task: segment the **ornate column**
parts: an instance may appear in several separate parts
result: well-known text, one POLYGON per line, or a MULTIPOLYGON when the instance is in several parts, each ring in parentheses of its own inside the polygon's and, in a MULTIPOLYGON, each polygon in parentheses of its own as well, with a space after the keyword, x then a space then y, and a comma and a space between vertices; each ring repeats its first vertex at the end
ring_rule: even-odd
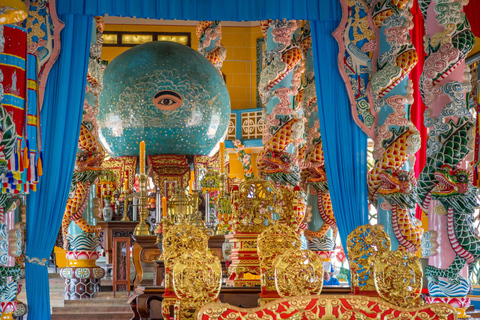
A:
POLYGON ((201 21, 197 27, 196 31, 196 35, 199 42, 198 51, 203 55, 217 68, 220 73, 226 56, 226 49, 221 43, 222 36, 221 23, 215 20, 216 21, 201 21))
POLYGON ((480 258, 480 248, 478 239, 475 235, 471 218, 477 203, 476 197, 478 192, 471 184, 471 173, 465 169, 467 156, 473 149, 473 135, 474 119, 469 111, 468 98, 471 90, 469 72, 465 65, 465 59, 476 41, 463 11, 463 6, 469 1, 445 0, 421 0, 419 4, 426 23, 425 49, 427 54, 422 75, 420 79, 420 89, 425 103, 428 108, 425 113, 425 124, 429 129, 429 139, 427 143, 427 161, 418 181, 418 204, 429 217, 429 232, 425 235, 423 245, 424 256, 429 258, 429 264, 424 271, 429 281, 429 303, 446 302, 457 308, 460 318, 466 318, 465 310, 470 304, 470 299, 466 297, 471 288, 468 278, 468 269, 480 258))
POLYGON ((265 67, 261 73, 259 87, 260 96, 265 107, 266 119, 263 140, 264 148, 260 153, 257 159, 257 164, 261 174, 271 178, 277 183, 295 186, 300 182, 300 171, 294 160, 292 151, 287 149, 292 143, 296 148, 303 140, 303 124, 300 116, 294 104, 294 100, 300 86, 303 69, 302 62, 302 52, 295 40, 294 34, 298 32, 300 21, 275 20, 261 21, 262 31, 266 41, 265 67))
POLYGON ((20 293, 21 287, 18 283, 21 272, 20 266, 15 262, 15 258, 21 256, 24 250, 24 245, 22 227, 20 224, 15 225, 15 215, 14 211, 16 207, 16 202, 17 198, 9 194, 3 194, 0 201, 0 214, 1 218, 0 229, 0 246, 3 248, 0 251, 0 301, 1 319, 13 319, 13 316, 17 317, 27 314, 27 309, 26 304, 18 301, 16 296, 20 293))
POLYGON ((400 1, 385 0, 376 3, 372 9, 372 28, 376 33, 376 51, 373 58, 373 75, 371 79, 371 92, 376 116, 374 157, 375 165, 368 176, 368 183, 369 201, 377 208, 379 220, 392 240, 392 250, 400 249, 416 253, 420 248, 420 238, 423 232, 414 215, 416 188, 416 181, 413 170, 415 154, 420 149, 420 134, 410 120, 410 107, 413 102, 413 89, 409 74, 418 61, 417 53, 410 39, 409 32, 413 27, 410 11, 414 0, 400 1))
POLYGON ((307 240, 308 248, 321 256, 323 261, 329 261, 333 255, 335 247, 335 241, 337 233, 337 228, 329 193, 325 167, 318 114, 313 59, 311 44, 311 35, 309 21, 304 25, 300 43, 300 47, 305 58, 305 72, 304 74, 305 86, 301 93, 302 97, 301 101, 303 113, 304 121, 306 144, 298 151, 298 159, 299 165, 302 170, 302 181, 305 185, 303 189, 307 190, 307 201, 308 209, 311 213, 311 219, 304 233, 307 240))

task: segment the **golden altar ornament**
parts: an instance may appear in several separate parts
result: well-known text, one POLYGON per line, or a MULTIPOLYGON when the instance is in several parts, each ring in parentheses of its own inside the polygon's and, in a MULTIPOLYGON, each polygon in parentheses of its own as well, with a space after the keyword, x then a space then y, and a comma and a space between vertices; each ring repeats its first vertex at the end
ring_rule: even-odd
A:
POLYGON ((358 293, 358 291, 376 291, 374 280, 374 264, 377 257, 390 250, 391 246, 390 238, 381 225, 368 225, 359 226, 347 236, 347 247, 351 272, 351 284, 353 293, 358 293))
POLYGON ((201 251, 185 252, 179 257, 175 261, 173 269, 173 284, 175 292, 178 298, 175 307, 175 319, 195 319, 200 308, 209 303, 217 300, 221 288, 222 278, 222 271, 219 259, 206 249, 201 251))
POLYGON ((173 195, 170 200, 167 201, 167 212, 168 218, 171 224, 193 224, 200 228, 204 228, 205 227, 202 219, 201 214, 198 210, 200 200, 195 189, 190 195, 187 191, 177 187, 177 191, 173 195))
POLYGON ((175 259, 185 253, 199 251, 203 251, 207 250, 209 237, 205 229, 200 229, 194 225, 182 224, 175 224, 165 228, 162 241, 163 249, 163 253, 162 257, 165 264, 165 285, 166 289, 173 289, 170 272, 173 270, 175 259))
POLYGON ((275 259, 273 264, 275 272, 275 286, 278 293, 281 297, 292 296, 304 296, 320 294, 323 286, 323 262, 319 256, 309 250, 289 249, 275 259))
POLYGON ((423 301, 420 297, 422 286, 422 280, 423 274, 421 264, 419 258, 406 251, 398 250, 396 251, 388 251, 376 257, 374 271, 374 276, 375 286, 380 297, 386 301, 401 307, 415 307, 423 305, 423 301))
POLYGON ((141 174, 137 177, 139 177, 139 182, 140 194, 139 201, 140 211, 139 215, 140 217, 140 221, 136 227, 134 233, 135 237, 136 236, 152 235, 150 228, 146 221, 148 217, 149 213, 148 209, 146 208, 147 202, 147 184, 148 178, 146 174, 141 174))
POLYGON ((163 252, 161 260, 164 260, 165 270, 165 292, 163 296, 162 307, 162 312, 164 319, 170 319, 170 307, 175 305, 178 298, 174 289, 172 274, 175 262, 182 254, 196 252, 206 252, 208 249, 208 241, 209 237, 205 228, 199 228, 190 221, 186 220, 181 223, 174 224, 172 217, 164 216, 162 220, 163 228, 163 235, 162 240, 163 252))
POLYGON ((272 216, 273 213, 278 211, 278 202, 281 197, 281 193, 275 188, 273 184, 265 180, 258 178, 253 178, 241 184, 238 191, 233 191, 232 200, 232 212, 234 220, 232 228, 234 232, 252 232, 261 233, 266 227, 266 222, 270 225, 274 223, 272 216))
MULTIPOLYGON (((277 223, 273 218, 276 215, 282 225, 291 225, 288 231, 281 229, 292 237, 296 237, 295 247, 300 246, 299 235, 295 232, 298 228, 297 219, 297 213, 294 206, 294 192, 287 189, 278 189, 271 183, 260 178, 253 178, 243 182, 239 187, 234 187, 231 194, 233 223, 232 228, 233 233, 226 236, 233 247, 230 257, 232 261, 228 270, 229 278, 226 282, 228 286, 253 286, 261 284, 258 278, 261 274, 260 262, 258 258, 257 245, 257 238, 262 231, 277 223)), ((269 265, 271 278, 267 286, 269 290, 275 292, 274 271, 271 265, 272 260, 269 265)), ((269 255, 267 248, 264 254, 269 255)))
POLYGON ((276 291, 275 284, 275 272, 273 264, 276 257, 288 250, 294 249, 301 250, 301 245, 300 236, 295 232, 293 228, 280 222, 278 222, 273 225, 271 225, 258 236, 257 247, 261 270, 261 281, 262 291, 276 291))

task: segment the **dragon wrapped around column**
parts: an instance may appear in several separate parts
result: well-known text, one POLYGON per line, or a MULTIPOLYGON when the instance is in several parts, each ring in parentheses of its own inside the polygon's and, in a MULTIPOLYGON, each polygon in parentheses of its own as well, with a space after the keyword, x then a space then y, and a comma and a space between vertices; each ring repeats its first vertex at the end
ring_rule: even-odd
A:
POLYGON ((298 28, 301 22, 293 20, 289 21, 285 20, 270 20, 261 22, 262 32, 266 40, 265 67, 260 74, 259 92, 265 108, 266 117, 263 140, 264 148, 260 153, 257 159, 257 166, 261 174, 270 178, 277 183, 294 186, 300 182, 300 171, 293 156, 294 152, 287 149, 292 145, 297 148, 303 141, 303 122, 294 104, 294 100, 300 86, 301 78, 304 69, 302 61, 302 52, 293 34, 298 34, 298 28))
POLYGON ((304 234, 307 239, 308 249, 318 252, 329 252, 335 249, 335 241, 338 230, 333 212, 325 169, 325 158, 324 160, 318 113, 313 60, 313 55, 311 45, 311 35, 309 21, 304 25, 300 43, 300 47, 305 58, 304 88, 301 93, 301 99, 304 121, 306 144, 298 150, 298 164, 302 171, 302 181, 307 192, 307 203, 313 201, 310 205, 312 217, 304 234))
POLYGON ((414 155, 420 148, 420 136, 418 131, 409 119, 411 105, 413 101, 413 89, 409 74, 418 61, 417 53, 410 39, 409 32, 413 27, 410 11, 414 0, 384 0, 376 3, 372 10, 372 27, 376 32, 377 50, 373 57, 374 65, 373 75, 371 79, 371 94, 377 119, 375 128, 374 153, 375 165, 368 175, 368 187, 369 201, 376 206, 380 223, 384 225, 392 240, 392 249, 407 250, 414 253, 420 249, 423 231, 414 215, 416 188, 416 180, 413 173, 414 155))
POLYGON ((62 234, 64 242, 64 249, 68 250, 69 246, 69 242, 67 238, 68 228, 72 221, 86 233, 96 233, 96 227, 88 224, 86 220, 82 217, 84 211, 87 205, 90 192, 90 187, 100 174, 102 169, 100 165, 104 157, 104 153, 103 149, 98 142, 89 129, 88 124, 82 122, 79 139, 77 155, 70 193, 62 222, 62 234))
POLYGON ((222 67, 225 59, 227 50, 221 43, 222 35, 221 23, 218 21, 202 21, 197 25, 196 34, 198 41, 199 39, 198 51, 203 55, 221 72, 222 67))
POLYGON ((480 257, 479 240, 474 231, 472 216, 477 203, 476 197, 478 192, 472 185, 470 172, 466 170, 467 166, 467 157, 472 150, 474 119, 470 112, 469 100, 470 86, 469 68, 465 64, 465 58, 473 47, 475 39, 462 7, 469 1, 451 0, 420 0, 419 4, 426 23, 425 49, 427 54, 422 75, 420 79, 420 90, 427 109, 425 113, 425 126, 429 128, 429 139, 427 143, 427 160, 418 182, 418 204, 429 217, 429 237, 424 240, 425 247, 436 247, 436 251, 430 250, 429 263, 425 270, 425 274, 429 281, 428 287, 430 296, 428 302, 447 302, 458 308, 460 318, 465 317, 464 310, 470 305, 470 300, 466 296, 472 288, 468 280, 468 270, 480 257))

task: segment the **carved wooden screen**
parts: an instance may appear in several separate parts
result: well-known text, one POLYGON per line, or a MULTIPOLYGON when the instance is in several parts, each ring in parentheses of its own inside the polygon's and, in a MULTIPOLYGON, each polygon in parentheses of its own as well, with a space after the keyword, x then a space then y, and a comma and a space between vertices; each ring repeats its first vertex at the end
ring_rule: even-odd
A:
POLYGON ((114 297, 116 291, 125 291, 130 292, 130 241, 131 241, 129 237, 119 237, 113 239, 114 244, 113 247, 113 289, 114 297))

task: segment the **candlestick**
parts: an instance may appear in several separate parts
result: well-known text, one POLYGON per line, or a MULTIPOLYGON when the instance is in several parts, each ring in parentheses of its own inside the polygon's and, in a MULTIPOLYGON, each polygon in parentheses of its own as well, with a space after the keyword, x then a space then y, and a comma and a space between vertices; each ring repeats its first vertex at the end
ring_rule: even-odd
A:
POLYGON ((155 213, 156 223, 159 224, 160 222, 161 217, 160 210, 160 195, 158 187, 157 190, 155 197, 155 213))
POLYGON ((146 207, 148 199, 147 198, 147 179, 148 181, 147 175, 143 174, 139 174, 140 202, 140 220, 138 224, 135 229, 134 234, 135 236, 140 235, 140 236, 147 235, 152 235, 150 231, 150 227, 146 222, 149 213, 146 207))
POLYGON ((145 143, 146 142, 142 141, 140 143, 140 174, 145 174, 145 143))
POLYGON ((137 221, 137 217, 138 203, 138 199, 134 197, 133 200, 133 221, 137 221))
POLYGON ((163 217, 166 217, 167 215, 167 201, 166 197, 163 197, 162 200, 162 211, 163 217))
POLYGON ((220 142, 219 159, 220 157, 220 173, 223 174, 224 174, 224 169, 225 151, 225 146, 224 142, 220 142))

